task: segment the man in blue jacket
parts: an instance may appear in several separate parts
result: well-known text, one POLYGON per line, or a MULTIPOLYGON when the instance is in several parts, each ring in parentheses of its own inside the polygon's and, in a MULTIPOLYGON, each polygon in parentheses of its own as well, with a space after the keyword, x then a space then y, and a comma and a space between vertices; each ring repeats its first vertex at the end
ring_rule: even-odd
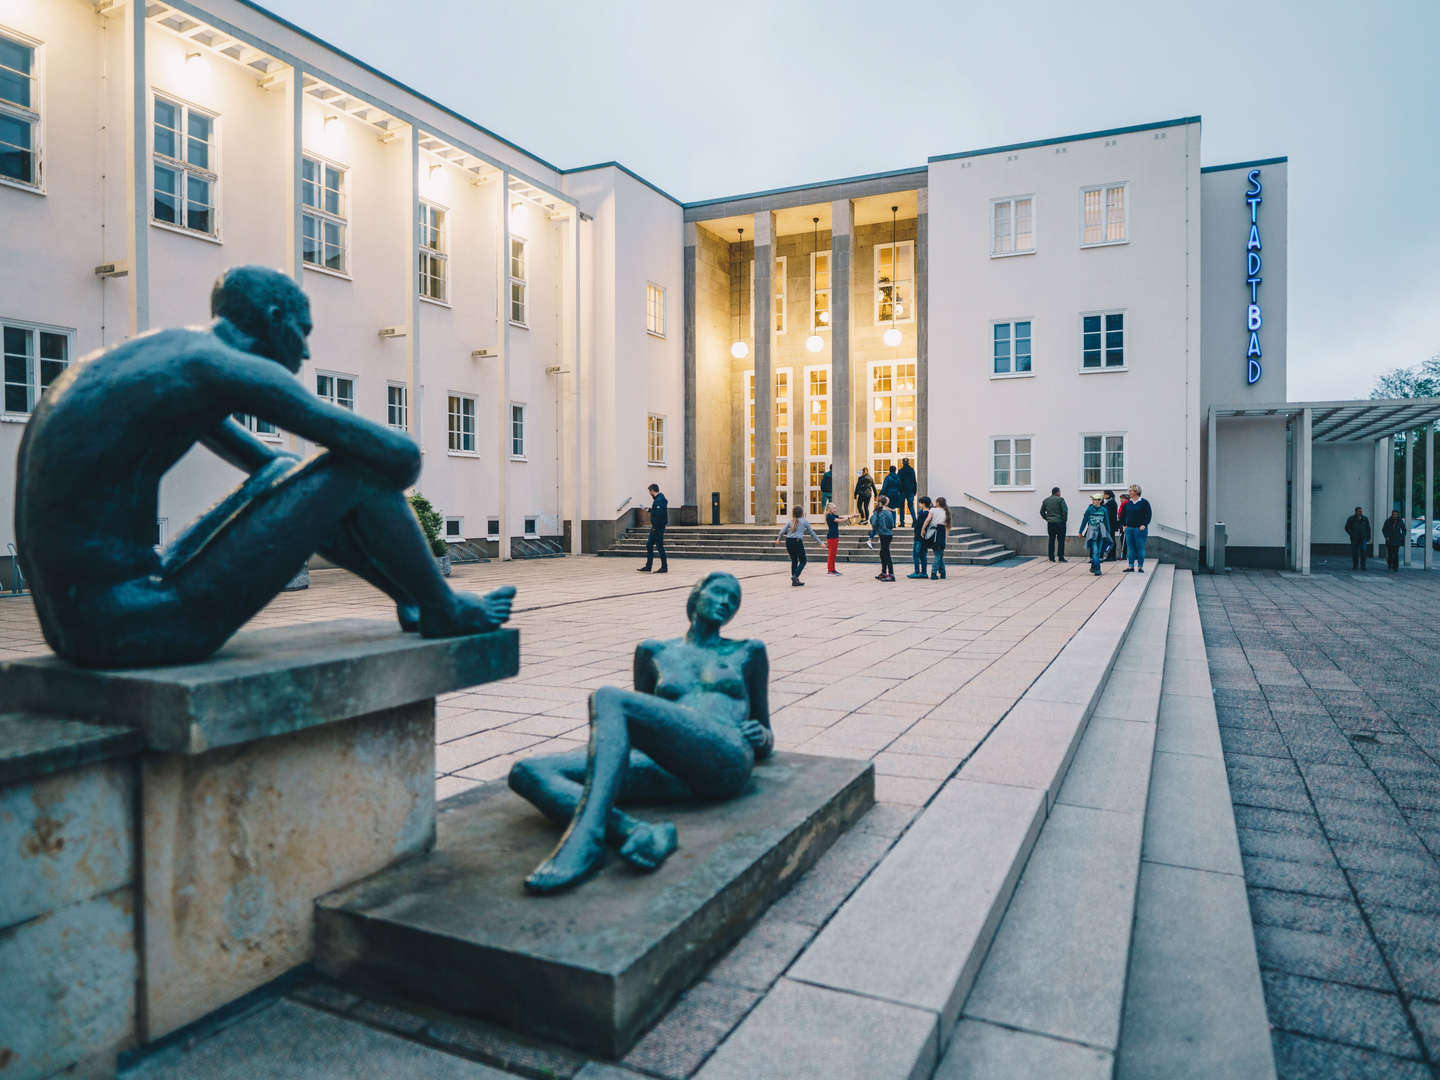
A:
POLYGON ((1129 490, 1129 500, 1122 513, 1121 525, 1123 526, 1127 557, 1129 564, 1123 572, 1137 571, 1143 574, 1148 527, 1151 521, 1151 506, 1142 496, 1140 484, 1131 484, 1129 490))
MULTIPOLYGON (((893 514, 898 503, 900 506, 900 511, 903 515, 902 488, 896 467, 892 465, 881 486, 880 494, 887 500, 887 504, 893 514)), ((898 526, 903 528, 903 520, 898 522, 898 526)))
POLYGON ((661 492, 658 484, 652 484, 647 488, 652 496, 652 505, 650 509, 650 530, 647 538, 646 563, 643 567, 637 568, 637 572, 651 572, 654 555, 658 548, 660 567, 656 573, 668 573, 667 557, 664 545, 664 533, 668 523, 668 500, 661 492))
POLYGON ((903 528, 905 510, 907 505, 913 520, 916 514, 916 507, 915 500, 918 490, 917 476, 915 470, 910 463, 910 458, 904 457, 897 474, 900 486, 901 504, 898 524, 903 528))

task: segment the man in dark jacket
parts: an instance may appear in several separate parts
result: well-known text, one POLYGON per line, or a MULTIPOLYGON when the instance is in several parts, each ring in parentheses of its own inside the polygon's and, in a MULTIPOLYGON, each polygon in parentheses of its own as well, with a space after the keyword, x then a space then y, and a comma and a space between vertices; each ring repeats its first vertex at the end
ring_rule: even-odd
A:
POLYGON ((637 568, 637 572, 651 572, 654 555, 658 549, 660 568, 656 573, 668 573, 667 557, 664 545, 664 533, 668 523, 668 500, 661 492, 658 484, 651 484, 648 489, 652 497, 652 505, 650 509, 650 530, 647 539, 646 555, 647 561, 643 567, 637 568))
POLYGON ((1149 501, 1143 498, 1141 486, 1133 483, 1129 489, 1129 498, 1123 510, 1120 523, 1123 528, 1128 566, 1123 572, 1134 572, 1143 573, 1149 525, 1153 517, 1149 501))
POLYGON ((856 514, 863 521, 868 521, 871 503, 875 492, 875 485, 867 469, 863 468, 856 481, 853 493, 856 500, 856 514))
POLYGON ((1063 563, 1067 561, 1064 556, 1068 509, 1066 502, 1060 494, 1061 490, 1059 486, 1055 486, 1048 497, 1042 503, 1040 514, 1047 524, 1048 538, 1048 558, 1053 562, 1058 561, 1063 563))
MULTIPOLYGON (((899 510, 903 515, 902 490, 896 467, 891 465, 883 482, 880 494, 887 500, 887 504, 893 514, 899 503, 899 510)), ((903 521, 899 521, 896 527, 903 527, 903 521)))
POLYGON ((1398 510, 1392 510, 1390 517, 1382 524, 1382 531, 1387 547, 1387 569, 1391 571, 1398 571, 1400 553, 1405 542, 1406 528, 1398 510))
POLYGON ((915 498, 918 491, 918 483, 916 473, 910 462, 910 458, 904 457, 897 474, 899 481, 902 501, 899 514, 899 525, 903 528, 905 509, 907 505, 913 520, 916 514, 915 498))
POLYGON ((833 466, 828 464, 822 477, 820 487, 822 512, 833 502, 833 466))
POLYGON ((1346 522, 1344 528, 1350 539, 1352 560, 1352 569, 1365 571, 1369 544, 1372 537, 1371 523, 1364 515, 1362 507, 1356 506, 1354 514, 1346 522))

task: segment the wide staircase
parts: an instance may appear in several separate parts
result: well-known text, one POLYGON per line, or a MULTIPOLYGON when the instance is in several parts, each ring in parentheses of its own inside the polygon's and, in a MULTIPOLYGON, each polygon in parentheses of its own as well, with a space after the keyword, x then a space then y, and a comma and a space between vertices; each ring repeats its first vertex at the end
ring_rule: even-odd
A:
MULTIPOLYGON (((667 557, 722 560, 763 560, 789 562, 784 546, 776 543, 777 526, 738 525, 716 526, 673 526, 665 531, 667 557)), ((946 565, 990 565, 1015 556, 1015 552, 971 529, 962 527, 948 533, 945 554, 946 565)), ((879 564, 879 545, 867 547, 868 528, 861 526, 842 527, 837 562, 879 564)), ((613 546, 597 553, 602 556, 636 558, 645 556, 648 528, 630 528, 613 546)), ((897 567, 909 567, 911 554, 912 534, 908 523, 904 530, 896 529, 892 553, 897 567)), ((825 558, 825 549, 807 541, 807 552, 812 561, 825 558)), ((823 536, 823 521, 811 525, 823 536)))

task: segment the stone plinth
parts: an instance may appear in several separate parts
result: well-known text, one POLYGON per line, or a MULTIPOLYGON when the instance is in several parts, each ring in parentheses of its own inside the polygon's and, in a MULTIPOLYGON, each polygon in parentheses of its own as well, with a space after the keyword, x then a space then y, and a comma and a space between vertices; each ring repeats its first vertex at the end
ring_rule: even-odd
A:
MULTIPOLYGON (((81 669, 49 656, 0 663, 0 698, 9 706, 69 715, 52 723, 96 725, 76 734, 94 742, 98 731, 129 729, 139 745, 139 843, 135 902, 143 914, 143 933, 137 934, 139 981, 138 1038, 145 1043, 166 1035, 311 958, 314 898, 428 849, 434 843, 434 699, 437 695, 517 673, 519 636, 515 630, 431 641, 399 632, 392 622, 345 620, 241 633, 209 661, 172 667, 113 671, 81 669)), ((91 751, 88 745, 53 751, 40 739, 27 758, 41 765, 91 751)))
POLYGON ((367 990, 398 993, 610 1056, 623 1054, 648 1024, 857 818, 873 804, 873 767, 864 761, 779 753, 756 768, 750 790, 730 803, 642 808, 641 817, 675 821, 681 846, 657 872, 643 875, 614 857, 596 878, 567 893, 539 898, 524 893, 522 879, 552 850, 560 831, 498 781, 449 800, 440 814, 437 849, 319 901, 316 916, 316 966, 367 990))

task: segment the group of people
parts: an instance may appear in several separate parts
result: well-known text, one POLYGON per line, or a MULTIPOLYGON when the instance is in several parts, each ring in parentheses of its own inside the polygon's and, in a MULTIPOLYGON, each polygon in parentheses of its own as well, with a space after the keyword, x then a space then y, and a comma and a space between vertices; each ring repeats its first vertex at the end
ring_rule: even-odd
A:
MULTIPOLYGON (((842 576, 836 568, 841 524, 868 520, 871 531, 866 543, 872 549, 878 539, 881 566, 875 580, 895 582, 892 548, 896 528, 902 528, 906 503, 902 498, 897 506, 902 522, 898 526, 896 510, 891 510, 889 497, 883 493, 875 497, 875 509, 867 516, 863 513, 842 517, 830 497, 830 491, 822 489, 825 513, 828 576, 842 576)), ((944 556, 949 525, 949 508, 945 497, 920 496, 909 503, 913 530, 911 579, 944 580, 947 576, 944 556)), ((791 586, 803 586, 801 575, 808 561, 805 549, 805 539, 807 535, 818 544, 820 539, 809 522, 802 507, 797 506, 779 532, 776 543, 784 541, 791 561, 791 586)))
MULTIPOLYGON (((1373 536, 1370 521, 1364 514, 1363 507, 1356 505, 1354 514, 1347 520, 1344 527, 1351 544, 1352 569, 1365 572, 1369 545, 1373 536)), ((1387 571, 1399 572, 1400 554, 1406 541, 1407 528, 1399 510, 1392 509, 1390 516, 1382 525, 1382 532, 1386 545, 1387 571)))
MULTIPOLYGON (((1078 534, 1090 556, 1092 574, 1100 575, 1102 561, 1115 561, 1123 555, 1129 563, 1124 571, 1143 573, 1149 528, 1152 517, 1150 503, 1143 497, 1141 484, 1133 484, 1117 502, 1114 491, 1109 489, 1093 493, 1082 515, 1078 534)), ((1049 561, 1064 563, 1069 511, 1060 487, 1056 486, 1042 503, 1040 513, 1047 525, 1049 561)))

